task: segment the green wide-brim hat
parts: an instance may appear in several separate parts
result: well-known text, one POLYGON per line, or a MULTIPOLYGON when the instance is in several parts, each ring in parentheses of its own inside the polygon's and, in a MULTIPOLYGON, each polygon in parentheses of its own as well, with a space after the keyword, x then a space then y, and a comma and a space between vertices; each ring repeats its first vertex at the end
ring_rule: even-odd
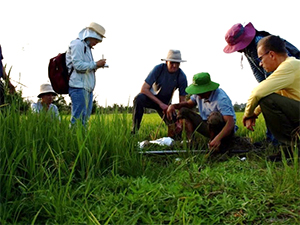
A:
POLYGON ((202 72, 204 73, 199 73, 194 75, 193 78, 193 83, 186 88, 185 91, 189 94, 200 94, 215 90, 219 87, 219 84, 215 82, 211 81, 210 75, 208 73, 202 72))

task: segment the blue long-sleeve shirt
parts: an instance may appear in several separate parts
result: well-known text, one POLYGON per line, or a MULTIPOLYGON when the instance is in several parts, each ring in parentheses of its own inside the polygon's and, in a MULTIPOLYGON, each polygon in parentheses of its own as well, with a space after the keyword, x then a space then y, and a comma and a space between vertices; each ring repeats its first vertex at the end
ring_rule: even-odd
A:
POLYGON ((72 67, 73 67, 73 71, 70 77, 69 84, 70 87, 79 88, 83 88, 91 93, 94 89, 95 85, 95 71, 97 67, 92 55, 91 49, 84 40, 76 39, 71 42, 68 50, 66 56, 66 63, 70 73, 72 67))
MULTIPOLYGON (((47 112, 48 113, 50 113, 52 117, 58 118, 60 120, 59 112, 57 106, 53 104, 50 104, 48 109, 47 112)), ((44 108, 43 104, 39 101, 37 103, 33 103, 31 106, 32 111, 36 113, 40 113, 40 112, 45 109, 44 108)))
POLYGON ((70 44, 68 50, 66 54, 66 64, 70 73, 73 67, 73 70, 69 82, 69 86, 75 88, 82 88, 91 93, 94 89, 96 81, 95 78, 95 72, 97 68, 96 62, 94 61, 92 53, 90 48, 86 41, 87 38, 93 38, 101 41, 103 39, 96 32, 91 29, 84 28, 79 34, 77 39, 73 40, 70 44))

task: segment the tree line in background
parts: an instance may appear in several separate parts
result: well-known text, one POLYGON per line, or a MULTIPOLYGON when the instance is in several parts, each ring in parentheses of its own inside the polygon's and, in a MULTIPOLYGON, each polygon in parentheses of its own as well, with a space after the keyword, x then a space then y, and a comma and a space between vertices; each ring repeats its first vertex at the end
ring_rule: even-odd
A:
MULTIPOLYGON (((21 112, 25 112, 29 110, 31 106, 32 102, 22 97, 22 92, 23 91, 19 90, 14 94, 9 94, 7 90, 5 93, 5 103, 8 105, 12 103, 16 104, 18 105, 21 112)), ((115 104, 111 105, 113 106, 109 106, 103 107, 104 106, 99 106, 97 101, 94 98, 93 102, 93 106, 92 113, 93 114, 97 112, 108 113, 116 113, 114 112, 123 113, 132 113, 133 111, 133 106, 127 106, 115 104)), ((71 114, 71 103, 68 104, 65 99, 63 95, 58 95, 53 102, 53 104, 54 104, 58 107, 60 114, 65 115, 71 114)), ((236 103, 235 102, 234 107, 235 112, 243 112, 245 108, 246 104, 244 103, 240 104, 236 103)), ((146 113, 151 113, 156 111, 151 109, 146 109, 146 113)))
MULTIPOLYGON (((7 82, 5 82, 5 102, 4 106, 0 106, 0 109, 7 106, 13 103, 18 106, 18 107, 21 112, 25 112, 31 109, 31 107, 32 101, 23 98, 22 95, 22 90, 17 90, 14 94, 10 94, 7 82)), ((133 106, 127 106, 115 104, 111 105, 113 106, 109 106, 103 107, 104 106, 99 106, 95 98, 93 101, 92 115, 93 114, 97 112, 108 113, 116 113, 114 112, 122 113, 126 112, 128 113, 132 113, 133 111, 133 106)), ((71 114, 71 103, 68 104, 65 99, 63 95, 59 95, 54 99, 53 103, 57 106, 60 113, 60 114, 65 115, 71 114)), ((244 103, 240 104, 236 103, 235 102, 234 107, 235 112, 243 112, 245 109, 246 104, 244 103)), ((151 113, 156 111, 151 109, 147 109, 146 108, 145 113, 151 113)), ((10 68, 7 74, 9 78, 10 76, 11 68, 10 68)), ((190 97, 188 94, 187 99, 187 101, 190 97)), ((5 70, 6 68, 6 64, 4 68, 5 70)))
MULTIPOLYGON (((116 112, 123 113, 125 112, 132 113, 133 109, 133 107, 131 106, 127 106, 115 104, 111 105, 113 106, 102 107, 104 106, 99 106, 95 98, 93 101, 92 115, 93 114, 97 112, 112 113, 116 112)), ((58 108, 60 113, 63 114, 70 114, 71 112, 71 103, 67 104, 67 103, 65 100, 63 95, 58 95, 54 101, 53 102, 58 108)))

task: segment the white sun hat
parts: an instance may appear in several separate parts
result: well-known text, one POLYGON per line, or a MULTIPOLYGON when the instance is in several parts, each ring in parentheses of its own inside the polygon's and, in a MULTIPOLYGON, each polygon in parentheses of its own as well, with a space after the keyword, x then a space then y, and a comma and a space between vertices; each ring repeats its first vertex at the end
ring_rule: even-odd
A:
POLYGON ((169 50, 167 57, 164 59, 160 59, 163 61, 178 62, 186 62, 186 60, 182 60, 181 57, 181 52, 178 50, 169 50))
POLYGON ((51 85, 52 84, 42 84, 40 87, 40 94, 36 97, 40 98, 43 94, 50 93, 54 95, 55 96, 57 96, 57 94, 53 89, 51 85))
POLYGON ((80 31, 78 36, 80 40, 85 40, 87 38, 94 38, 102 42, 102 39, 106 37, 104 36, 105 32, 105 29, 100 25, 96 23, 92 22, 89 26, 85 28, 80 31))
POLYGON ((89 28, 95 31, 96 33, 105 38, 104 33, 105 35, 105 29, 100 25, 94 22, 93 22, 86 28, 89 28))

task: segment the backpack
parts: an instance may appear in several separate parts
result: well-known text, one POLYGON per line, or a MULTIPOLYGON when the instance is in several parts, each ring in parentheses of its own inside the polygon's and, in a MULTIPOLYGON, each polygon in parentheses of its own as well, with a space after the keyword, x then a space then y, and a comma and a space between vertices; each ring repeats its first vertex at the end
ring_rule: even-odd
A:
POLYGON ((68 94, 69 86, 69 82, 70 76, 73 71, 73 67, 70 73, 68 73, 68 69, 66 65, 66 53, 60 53, 55 57, 51 58, 49 63, 48 70, 48 76, 49 78, 54 91, 59 94, 68 94))

